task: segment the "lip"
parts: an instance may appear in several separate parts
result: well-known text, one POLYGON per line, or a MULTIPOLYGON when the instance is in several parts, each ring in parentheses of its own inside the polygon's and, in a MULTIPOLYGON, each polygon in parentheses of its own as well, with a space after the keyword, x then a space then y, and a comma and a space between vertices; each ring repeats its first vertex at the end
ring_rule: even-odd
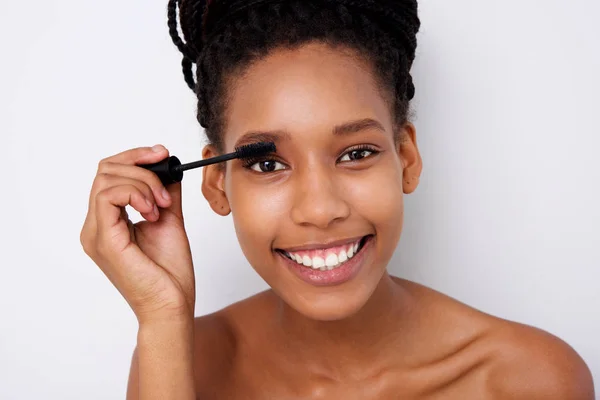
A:
POLYGON ((360 251, 351 259, 345 262, 343 265, 332 270, 323 271, 317 270, 301 265, 294 261, 288 258, 279 251, 275 252, 285 268, 289 269, 293 274, 306 283, 319 287, 340 285, 354 278, 363 268, 373 249, 374 235, 367 235, 365 242, 360 251))
POLYGON ((366 236, 371 236, 369 235, 363 235, 350 238, 342 239, 325 243, 310 242, 300 246, 291 247, 283 248, 279 248, 275 249, 291 253, 294 252, 316 250, 326 249, 339 246, 352 244, 360 240, 366 236))

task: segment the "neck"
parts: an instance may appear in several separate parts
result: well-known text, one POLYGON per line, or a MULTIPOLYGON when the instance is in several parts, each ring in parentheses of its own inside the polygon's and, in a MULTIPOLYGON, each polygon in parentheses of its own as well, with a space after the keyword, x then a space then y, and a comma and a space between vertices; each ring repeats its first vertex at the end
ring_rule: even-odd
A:
POLYGON ((387 361, 383 355, 389 354, 389 346, 401 343, 402 333, 408 329, 408 315, 410 311, 410 297, 403 287, 394 281, 386 271, 368 302, 358 312, 346 319, 333 321, 316 321, 304 316, 288 306, 283 300, 279 300, 279 309, 278 320, 287 351, 293 351, 296 356, 294 362, 301 362, 318 372, 329 374, 347 374, 358 370, 362 374, 367 373, 366 366, 370 369, 384 368, 387 361))

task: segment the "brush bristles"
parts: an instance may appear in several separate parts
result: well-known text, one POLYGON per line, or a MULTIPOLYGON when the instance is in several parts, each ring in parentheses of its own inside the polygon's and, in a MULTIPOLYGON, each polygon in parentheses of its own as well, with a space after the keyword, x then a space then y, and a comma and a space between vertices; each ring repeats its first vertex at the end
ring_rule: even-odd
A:
POLYGON ((276 153, 276 145, 272 142, 259 142, 236 148, 236 152, 239 158, 249 158, 258 157, 272 153, 276 153))

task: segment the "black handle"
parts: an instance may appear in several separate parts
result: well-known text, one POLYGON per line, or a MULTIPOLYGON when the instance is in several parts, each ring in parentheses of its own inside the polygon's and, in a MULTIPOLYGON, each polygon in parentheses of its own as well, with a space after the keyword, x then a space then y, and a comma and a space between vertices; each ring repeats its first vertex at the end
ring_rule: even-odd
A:
POLYGON ((174 156, 170 156, 170 157, 157 163, 152 164, 140 165, 139 166, 154 172, 165 186, 169 185, 169 184, 181 182, 183 178, 183 171, 175 168, 181 164, 180 160, 174 156))

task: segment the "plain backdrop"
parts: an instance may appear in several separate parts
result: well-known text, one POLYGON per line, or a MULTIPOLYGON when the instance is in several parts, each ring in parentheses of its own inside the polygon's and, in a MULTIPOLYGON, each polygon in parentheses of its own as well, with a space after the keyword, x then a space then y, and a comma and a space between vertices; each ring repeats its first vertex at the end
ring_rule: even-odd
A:
MULTIPOLYGON (((600 230, 600 124, 599 120, 600 66, 600 2, 593 0, 420 0, 422 26, 414 72, 417 95, 414 102, 418 140, 425 165, 419 189, 406 199, 406 221, 400 245, 389 268, 392 273, 420 282, 486 312, 542 328, 564 339, 584 358, 600 382, 600 230)), ((162 143, 183 160, 200 159, 204 137, 195 119, 196 101, 180 73, 180 55, 169 39, 166 23, 166 0, 32 0, 19 2, 3 0, 0 4, 0 127, 2 160, 0 269, 0 399, 123 399, 137 328, 135 317, 122 297, 81 249, 78 236, 86 213, 89 190, 100 159, 129 148, 162 143)), ((184 210, 194 255, 197 278, 197 315, 207 314, 268 287, 245 261, 236 239, 231 218, 213 215, 200 191, 201 173, 189 172, 184 182, 184 210)))

